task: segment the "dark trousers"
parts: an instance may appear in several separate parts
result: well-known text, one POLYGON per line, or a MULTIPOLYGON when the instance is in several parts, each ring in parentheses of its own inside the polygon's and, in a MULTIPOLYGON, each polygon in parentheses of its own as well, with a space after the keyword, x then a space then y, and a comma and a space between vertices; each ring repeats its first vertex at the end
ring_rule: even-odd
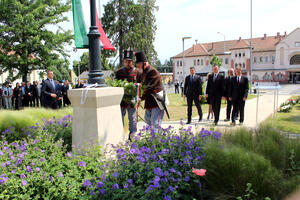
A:
POLYGON ((62 100, 57 100, 58 109, 59 108, 63 107, 62 106, 62 100))
POLYGON ((188 111, 187 109, 188 113, 188 121, 191 121, 192 112, 193 100, 196 106, 198 111, 199 119, 202 119, 202 111, 199 99, 199 96, 190 96, 192 97, 187 97, 188 111))
POLYGON ((179 95, 179 87, 177 86, 175 86, 175 94, 177 94, 178 93, 179 95))
POLYGON ((229 100, 229 98, 227 98, 227 106, 226 119, 230 120, 230 116, 232 111, 232 101, 229 100))
POLYGON ((70 105, 71 103, 67 95, 63 95, 63 106, 65 107, 70 105))
POLYGON ((40 100, 38 96, 34 96, 33 98, 32 96, 33 107, 39 107, 39 102, 40 100))
POLYGON ((235 121, 235 116, 239 115, 238 114, 239 112, 240 116, 240 120, 239 120, 242 124, 244 121, 244 113, 245 101, 241 100, 237 100, 233 101, 233 107, 232 120, 233 124, 235 121))
POLYGON ((219 119, 221 104, 221 97, 211 97, 211 101, 212 107, 214 114, 215 118, 214 122, 216 123, 220 120, 219 119))
POLYGON ((181 88, 181 96, 183 96, 183 92, 184 88, 182 86, 181 88))

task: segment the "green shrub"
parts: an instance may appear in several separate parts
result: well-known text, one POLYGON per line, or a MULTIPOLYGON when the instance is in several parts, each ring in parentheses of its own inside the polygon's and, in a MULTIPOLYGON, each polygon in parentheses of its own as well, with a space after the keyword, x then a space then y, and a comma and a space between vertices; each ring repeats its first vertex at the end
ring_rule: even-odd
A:
POLYGON ((235 199, 235 197, 243 195, 245 190, 246 183, 251 183, 255 192, 257 193, 257 198, 261 199, 267 196, 271 197, 273 199, 278 199, 284 194, 280 185, 283 181, 282 173, 273 167, 272 168, 271 162, 262 156, 239 147, 230 147, 218 148, 218 144, 210 144, 205 150, 204 166, 209 169, 205 178, 207 183, 207 194, 216 194, 216 197, 220 196, 224 199, 235 199))
POLYGON ((63 118, 65 115, 72 114, 72 108, 66 108, 58 110, 45 109, 41 108, 25 108, 25 110, 17 111, 0 110, 0 132, 2 132, 11 127, 13 127, 18 131, 22 129, 26 129, 28 127, 33 126, 37 123, 41 123, 43 118, 47 120, 53 117, 54 116, 57 118, 63 118))

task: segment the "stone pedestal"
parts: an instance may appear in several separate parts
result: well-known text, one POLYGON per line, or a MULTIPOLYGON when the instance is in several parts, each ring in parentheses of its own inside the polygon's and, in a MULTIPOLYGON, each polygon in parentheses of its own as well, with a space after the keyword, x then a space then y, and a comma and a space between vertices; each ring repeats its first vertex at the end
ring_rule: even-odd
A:
POLYGON ((88 147, 92 144, 97 142, 101 146, 103 147, 108 144, 117 144, 124 140, 124 131, 123 127, 120 107, 120 103, 123 96, 124 92, 123 88, 109 87, 104 87, 102 88, 84 88, 78 89, 68 90, 68 95, 70 99, 73 109, 72 144, 76 146, 74 148, 83 150, 88 147))

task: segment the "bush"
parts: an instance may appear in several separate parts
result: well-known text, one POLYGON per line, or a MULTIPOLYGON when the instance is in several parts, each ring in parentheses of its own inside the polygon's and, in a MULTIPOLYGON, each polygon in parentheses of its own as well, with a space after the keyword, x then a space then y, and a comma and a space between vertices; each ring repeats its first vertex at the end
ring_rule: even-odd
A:
POLYGON ((86 156, 78 156, 66 151, 66 148, 62 144, 61 139, 55 143, 52 135, 41 132, 39 136, 25 140, 9 144, 5 141, 0 141, 0 163, 1 167, 0 178, 0 199, 69 199, 90 198, 90 194, 83 189, 84 180, 97 175, 102 175, 101 162, 99 158, 101 158, 100 152, 96 150, 86 156))
POLYGON ((72 114, 72 108, 66 108, 58 110, 45 109, 41 108, 26 108, 25 110, 19 111, 15 111, 1 110, 0 113, 0 132, 2 132, 12 127, 17 131, 21 131, 21 129, 25 129, 28 127, 35 126, 36 123, 42 123, 42 119, 44 119, 48 120, 48 119, 53 117, 54 116, 57 118, 63 118, 65 115, 72 114))

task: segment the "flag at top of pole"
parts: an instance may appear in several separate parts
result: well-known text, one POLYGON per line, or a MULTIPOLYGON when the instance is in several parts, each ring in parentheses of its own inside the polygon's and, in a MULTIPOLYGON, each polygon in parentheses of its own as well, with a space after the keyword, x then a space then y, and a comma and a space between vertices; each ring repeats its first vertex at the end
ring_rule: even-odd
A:
MULTIPOLYGON (((88 48, 89 46, 89 40, 87 34, 89 30, 91 24, 90 17, 90 0, 72 0, 73 23, 74 27, 74 32, 75 44, 76 48, 88 48)), ((98 28, 99 33, 101 34, 100 39, 101 45, 103 45, 105 51, 106 50, 111 50, 115 51, 115 48, 107 37, 105 33, 99 20, 99 16, 97 11, 96 14, 97 19, 96 23, 98 28)))

